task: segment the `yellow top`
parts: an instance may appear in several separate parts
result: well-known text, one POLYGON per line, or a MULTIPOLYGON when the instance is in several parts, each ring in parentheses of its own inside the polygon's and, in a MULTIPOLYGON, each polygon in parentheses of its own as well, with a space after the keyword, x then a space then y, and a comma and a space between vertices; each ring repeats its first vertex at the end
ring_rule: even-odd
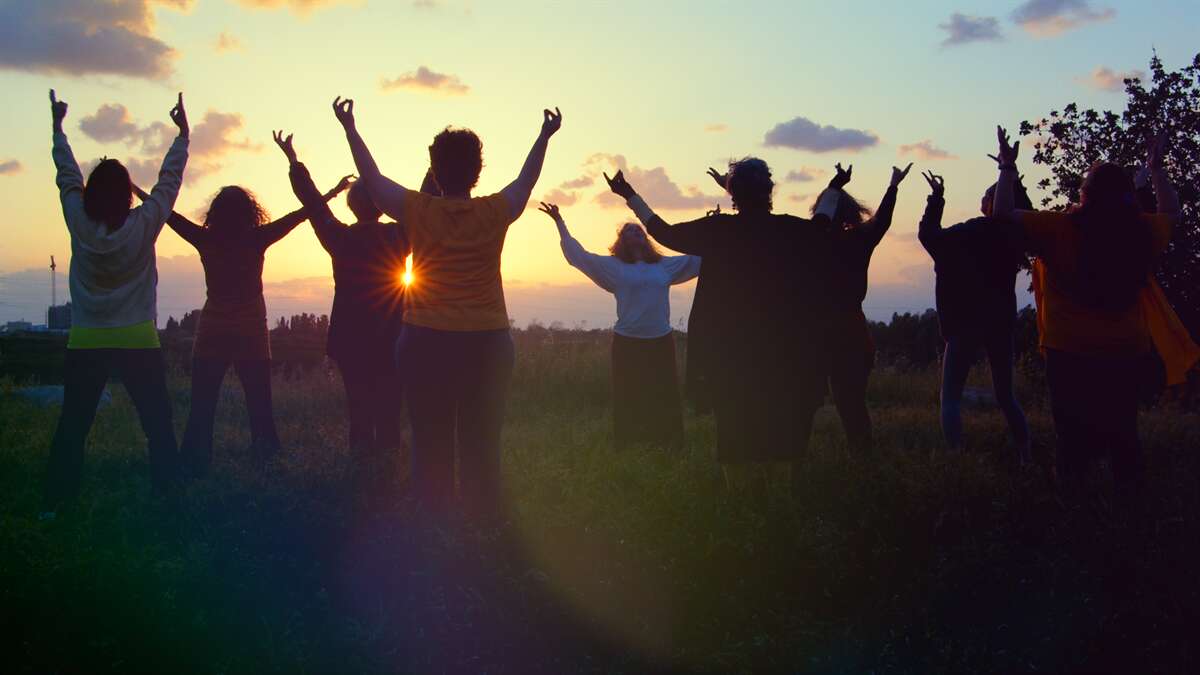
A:
POLYGON ((160 347, 159 338, 154 321, 145 321, 136 324, 118 327, 92 327, 74 326, 69 330, 67 349, 151 349, 160 347))
POLYGON ((414 283, 406 288, 404 323, 446 331, 475 331, 509 328, 500 270, 500 259, 507 230, 513 219, 507 199, 501 194, 469 199, 446 199, 408 190, 404 196, 404 223, 412 246, 414 283))

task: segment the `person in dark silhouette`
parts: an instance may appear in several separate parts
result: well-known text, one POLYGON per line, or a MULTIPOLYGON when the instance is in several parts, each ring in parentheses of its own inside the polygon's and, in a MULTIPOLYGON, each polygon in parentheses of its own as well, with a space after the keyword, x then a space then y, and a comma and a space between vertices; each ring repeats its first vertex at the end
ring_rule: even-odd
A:
POLYGON ((868 453, 873 447, 870 415, 865 401, 869 376, 874 364, 875 348, 862 307, 868 288, 868 271, 873 252, 890 227, 900 185, 912 167, 911 163, 902 170, 894 166, 884 197, 874 214, 844 190, 851 179, 853 166, 844 169, 837 163, 835 175, 813 207, 814 215, 822 200, 837 204, 831 223, 837 236, 837 265, 831 280, 831 289, 837 305, 832 324, 833 335, 830 341, 829 384, 851 450, 859 454, 868 453))
POLYGON ((683 420, 676 361, 675 340, 670 321, 670 286, 691 280, 700 273, 701 259, 695 256, 663 256, 649 240, 643 228, 635 223, 624 223, 607 256, 590 253, 571 235, 557 205, 542 203, 540 209, 554 220, 558 229, 562 251, 568 263, 579 270, 601 288, 613 294, 617 303, 617 322, 613 329, 612 355, 613 420, 616 446, 623 448, 640 442, 672 448, 680 448, 683 441, 683 420))
MULTIPOLYGON (((173 211, 166 223, 199 253, 205 276, 207 298, 199 316, 192 356, 191 401, 188 420, 180 450, 184 469, 191 478, 204 475, 211 465, 213 428, 221 385, 227 370, 232 365, 243 387, 249 417, 253 452, 260 459, 269 459, 279 451, 280 443, 272 412, 271 355, 262 277, 266 250, 305 220, 304 208, 271 222, 268 214, 249 191, 239 186, 224 186, 212 200, 202 226, 173 211)), ((349 175, 325 196, 326 201, 349 187, 349 175)))
MULTIPOLYGON (((1025 465, 1031 461, 1029 427, 1015 395, 1013 383, 1013 334, 1016 316, 1016 281, 1023 254, 1005 231, 1003 223, 992 218, 995 184, 988 188, 981 201, 982 216, 945 228, 940 225, 945 203, 943 178, 930 172, 923 174, 931 189, 919 228, 918 239, 935 263, 936 284, 935 293, 940 331, 945 342, 941 392, 941 423, 947 446, 960 451, 963 446, 961 401, 968 373, 980 350, 987 355, 996 403, 1006 417, 1020 464, 1025 465)), ((1020 180, 1015 185, 1015 203, 1018 209, 1031 210, 1032 204, 1020 180)))
POLYGON ((515 355, 500 273, 500 259, 508 226, 522 214, 541 171, 549 139, 561 127, 561 113, 544 109, 542 128, 517 178, 498 193, 485 197, 471 197, 482 168, 482 143, 471 130, 447 128, 436 136, 429 148, 431 169, 441 197, 410 190, 382 175, 355 125, 353 101, 334 100, 334 113, 343 125, 360 178, 380 210, 405 226, 412 249, 414 282, 407 288, 403 324, 397 347, 397 362, 401 364, 413 435, 413 482, 418 500, 434 512, 446 513, 455 506, 455 463, 458 467, 458 500, 468 516, 489 518, 502 516, 500 436, 515 355))
POLYGON ((356 220, 351 226, 338 221, 315 186, 305 165, 297 159, 291 136, 276 132, 275 139, 290 161, 290 181, 322 246, 331 256, 335 286, 326 353, 338 365, 345 386, 349 427, 349 444, 362 474, 390 474, 392 467, 387 464, 402 445, 400 422, 402 386, 394 359, 394 349, 402 324, 405 262, 411 249, 401 224, 380 222, 382 213, 372 201, 365 183, 355 181, 347 194, 347 203, 356 220))
POLYGON ((52 519, 59 509, 79 494, 85 445, 106 381, 114 374, 120 378, 134 404, 148 442, 151 479, 156 492, 168 493, 178 478, 178 454, 165 375, 165 366, 156 328, 156 289, 157 279, 155 243, 177 197, 188 156, 189 126, 181 94, 169 115, 180 131, 166 154, 155 185, 143 204, 131 209, 132 186, 127 169, 114 159, 104 159, 91 171, 86 184, 61 126, 69 107, 50 90, 53 131, 53 157, 63 213, 71 241, 70 283, 72 320, 64 366, 64 402, 51 446, 41 517, 52 519))
POLYGON ((1015 209, 1014 190, 1019 142, 1011 145, 1005 130, 997 127, 999 176, 993 206, 994 217, 1014 220, 1026 249, 1038 257, 1034 265, 1034 292, 1038 305, 1040 345, 1046 358, 1046 373, 1057 440, 1057 482, 1066 497, 1079 492, 1091 459, 1100 454, 1109 453, 1118 500, 1129 506, 1140 502, 1145 469, 1138 434, 1139 379, 1148 362, 1152 339, 1141 301, 1149 289, 1154 263, 1166 248, 1180 213, 1179 199, 1163 168, 1164 137, 1147 141, 1147 161, 1157 201, 1157 214, 1141 213, 1132 178, 1120 165, 1098 162, 1089 169, 1080 189, 1080 203, 1060 213, 1015 209))
MULTIPOLYGON (((772 213, 773 182, 768 164, 754 157, 731 162, 725 184, 737 213, 709 215, 694 221, 670 225, 652 211, 619 171, 608 182, 611 190, 624 199, 651 235, 662 246, 703 259, 695 304, 706 308, 709 316, 699 325, 689 322, 690 339, 722 348, 720 356, 704 363, 712 393, 718 440, 717 457, 727 470, 752 463, 779 461, 792 463, 793 489, 799 488, 799 463, 806 455, 813 417, 824 396, 826 355, 833 304, 824 289, 833 273, 834 239, 830 227, 788 215, 772 213)), ((820 215, 827 220, 832 214, 831 208, 820 215)))

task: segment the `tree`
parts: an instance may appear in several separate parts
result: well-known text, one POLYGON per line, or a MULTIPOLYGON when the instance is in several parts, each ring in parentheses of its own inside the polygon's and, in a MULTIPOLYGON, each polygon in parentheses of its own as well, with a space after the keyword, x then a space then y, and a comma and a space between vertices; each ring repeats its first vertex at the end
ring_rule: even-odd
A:
POLYGON ((1094 162, 1104 160, 1130 167, 1139 167, 1144 158, 1145 137, 1164 131, 1168 136, 1165 165, 1169 176, 1179 195, 1182 207, 1182 219, 1155 274, 1180 317, 1193 335, 1200 337, 1200 163, 1200 54, 1196 55, 1191 64, 1177 71, 1167 71, 1156 53, 1150 62, 1150 80, 1147 84, 1136 78, 1125 79, 1126 110, 1122 113, 1081 109, 1074 102, 1036 122, 1022 121, 1020 135, 1035 137, 1033 163, 1049 166, 1051 176, 1037 184, 1044 190, 1049 189, 1050 195, 1042 199, 1042 206, 1060 210, 1077 201, 1083 177, 1094 162))

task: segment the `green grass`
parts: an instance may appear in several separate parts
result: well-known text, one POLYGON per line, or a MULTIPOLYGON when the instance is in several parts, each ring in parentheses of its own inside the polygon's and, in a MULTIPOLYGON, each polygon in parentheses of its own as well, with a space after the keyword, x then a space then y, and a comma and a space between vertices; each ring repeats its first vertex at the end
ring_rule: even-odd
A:
MULTIPOLYGON (((712 419, 687 417, 689 449, 681 455, 611 449, 607 345, 521 343, 504 440, 509 527, 482 531, 422 520, 400 499, 365 505, 352 490, 340 381, 324 369, 275 380, 276 416, 288 453, 278 464, 262 468, 250 460, 242 394, 228 378, 216 430, 217 463, 211 477, 193 486, 175 510, 150 497, 142 438, 129 400, 117 386, 113 405, 100 412, 88 446, 84 492, 77 507, 51 524, 36 521, 41 475, 57 413, 0 396, 0 614, 7 672, 454 672, 533 673, 683 671, 740 672, 1182 672, 1195 668, 1200 530, 1200 418, 1177 410, 1149 410, 1141 420, 1153 491, 1141 536, 1107 509, 1107 484, 1098 476, 1088 505, 1063 509, 1053 500, 1043 472, 1013 467, 1002 417, 995 410, 970 410, 966 425, 973 451, 957 457, 940 452, 936 373, 876 370, 870 394, 879 448, 874 461, 848 456, 837 417, 828 407, 819 413, 801 496, 791 497, 783 472, 773 476, 765 499, 726 489, 713 455, 712 419)), ((1021 385, 1041 461, 1047 462, 1053 433, 1040 393, 1021 385)), ((179 430, 187 414, 187 380, 176 374, 171 381, 179 430)))

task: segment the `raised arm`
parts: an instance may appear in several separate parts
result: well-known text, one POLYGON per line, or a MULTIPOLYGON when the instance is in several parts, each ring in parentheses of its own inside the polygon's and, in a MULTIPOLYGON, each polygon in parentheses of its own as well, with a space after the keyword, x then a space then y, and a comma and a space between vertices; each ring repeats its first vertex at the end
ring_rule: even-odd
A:
POLYGON ((533 145, 517 178, 500 192, 505 196, 513 220, 519 217, 528 202, 542 170, 549 139, 561 127, 562 119, 561 114, 556 107, 553 112, 548 109, 544 110, 543 124, 538 136, 533 145))
POLYGON ((1150 180, 1156 196, 1158 213, 1174 216, 1177 220, 1181 212, 1180 202, 1176 191, 1167 176, 1163 166, 1163 157, 1166 138, 1164 133, 1147 140, 1147 158, 1146 163, 1150 173, 1150 180))
POLYGON ((176 104, 169 113, 179 132, 164 158, 157 180, 148 196, 139 208, 139 217, 145 218, 152 234, 156 237, 162 226, 170 217, 182 183, 183 173, 188 157, 188 148, 190 129, 181 92, 176 104))
POLYGON ((936 260, 942 232, 941 221, 944 209, 944 179, 930 171, 922 174, 929 185, 931 190, 923 216, 919 224, 918 239, 927 252, 936 260))
POLYGON ((328 253, 335 255, 345 231, 345 225, 334 216, 327 203, 332 197, 349 185, 349 176, 343 178, 334 189, 322 196, 314 184, 306 167, 299 162, 293 144, 293 136, 289 133, 285 138, 280 130, 272 133, 275 141, 289 162, 289 178, 295 195, 302 205, 302 209, 289 215, 302 214, 296 224, 308 218, 319 241, 328 253))
POLYGON ((648 234, 661 244, 673 250, 686 254, 703 256, 707 250, 711 233, 706 221, 716 216, 708 216, 704 219, 678 224, 673 226, 668 224, 652 210, 625 179, 621 170, 612 177, 604 176, 612 192, 625 199, 627 204, 645 227, 648 234))
POLYGON ((560 238, 560 245, 564 256, 569 264, 579 270, 605 291, 613 292, 618 277, 615 265, 623 264, 609 256, 602 256, 586 251, 578 241, 571 236, 557 205, 549 204, 543 202, 538 209, 553 219, 557 227, 560 238))
POLYGON ((1008 133, 1001 127, 997 125, 998 155, 990 156, 997 162, 999 169, 999 175, 993 200, 993 216, 1002 219, 1008 219, 1012 218, 1015 208, 1014 184, 1018 177, 1016 162, 1019 152, 1019 141, 1010 146, 1008 133))
MULTIPOLYGON (((261 248, 267 248, 286 236, 309 217, 307 208, 303 207, 257 229, 259 241, 261 248)), ((321 196, 321 200, 326 203, 349 187, 352 176, 348 175, 341 179, 336 186, 321 196)))
POLYGON ((873 217, 863 224, 860 229, 876 244, 881 240, 890 227, 892 221, 898 193, 898 186, 907 176, 912 166, 912 162, 902 170, 897 167, 893 167, 889 185, 881 202, 873 217))
POLYGON ((64 218, 69 231, 74 232, 77 226, 87 220, 83 204, 83 195, 84 183, 82 174, 64 133, 62 123, 68 111, 68 103, 57 99, 55 92, 52 88, 49 93, 52 116, 52 156, 56 169, 56 183, 59 189, 64 218))
MULTIPOLYGON (((166 221, 167 225, 183 239, 194 247, 199 248, 204 234, 204 229, 180 214, 172 210, 166 221)), ((137 185, 133 183, 132 188, 135 194, 145 203, 152 197, 137 185)))
POLYGON ((366 184, 372 199, 380 210, 392 218, 398 220, 402 218, 406 188, 381 174, 371 153, 357 130, 354 115, 354 101, 350 99, 342 100, 339 96, 333 103, 334 114, 343 126, 352 155, 360 180, 366 184))

